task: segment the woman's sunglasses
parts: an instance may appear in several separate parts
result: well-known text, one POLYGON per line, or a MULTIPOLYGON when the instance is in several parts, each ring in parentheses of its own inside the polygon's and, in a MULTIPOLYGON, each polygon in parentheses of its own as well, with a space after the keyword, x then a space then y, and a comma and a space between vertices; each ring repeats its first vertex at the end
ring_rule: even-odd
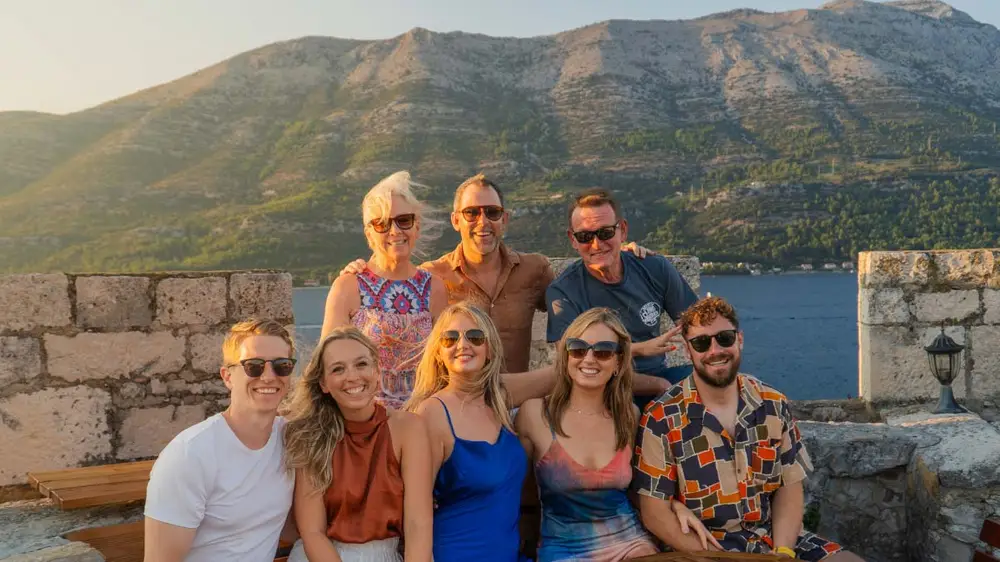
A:
MULTIPOLYGON (((268 360, 257 358, 249 358, 238 361, 248 376, 252 378, 258 378, 262 376, 265 370, 267 363, 271 363, 273 369, 276 375, 280 377, 285 377, 291 375, 294 369, 297 360, 290 358, 280 358, 268 360)), ((226 367, 232 367, 236 364, 231 364, 226 367)))
POLYGON ((737 340, 737 330, 725 330, 713 335, 705 335, 697 336, 687 340, 691 346, 696 352, 703 353, 709 350, 713 337, 721 347, 726 348, 731 347, 737 340))
POLYGON ((408 214, 404 214, 392 217, 386 220, 380 219, 373 219, 370 224, 375 232, 380 233, 386 233, 391 229, 392 223, 396 224, 400 230, 409 230, 414 226, 416 218, 415 214, 412 213, 408 214))
POLYGON ((488 206, 468 207, 461 210, 461 214, 466 221, 470 223, 477 222, 481 214, 485 214, 486 218, 491 221, 497 221, 501 219, 504 211, 503 207, 492 205, 488 206))
POLYGON ((611 341, 601 341, 591 344, 581 339, 573 338, 569 338, 566 342, 566 347, 568 355, 575 359, 582 359, 586 357, 588 351, 593 350, 594 357, 600 361, 605 361, 610 359, 619 352, 619 343, 611 341))
POLYGON ((596 230, 588 231, 578 231, 571 233, 579 244, 587 244, 591 243, 595 236, 602 241, 606 241, 614 237, 620 224, 620 222, 614 225, 602 227, 596 230))
MULTIPOLYGON (((442 332, 440 338, 440 345, 445 348, 450 348, 456 345, 462 336, 462 333, 456 330, 449 330, 442 332)), ((471 329, 464 332, 464 336, 467 341, 474 346, 478 347, 484 345, 486 341, 486 336, 483 330, 477 329, 471 329)))

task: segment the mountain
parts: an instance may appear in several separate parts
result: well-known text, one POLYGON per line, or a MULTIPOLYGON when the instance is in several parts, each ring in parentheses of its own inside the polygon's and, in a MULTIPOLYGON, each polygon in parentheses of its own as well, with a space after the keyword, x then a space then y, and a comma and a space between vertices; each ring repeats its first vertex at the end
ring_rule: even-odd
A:
MULTIPOLYGON (((518 248, 568 254, 562 218, 566 193, 592 185, 615 189, 623 201, 633 237, 658 250, 695 253, 706 259, 754 259, 771 263, 850 258, 865 248, 996 245, 1000 159, 1000 32, 937 0, 906 0, 883 3, 837 0, 818 9, 775 13, 741 10, 684 21, 608 21, 549 36, 516 39, 414 29, 393 39, 369 41, 311 37, 264 46, 177 80, 64 117, 24 112, 0 112, 0 268, 9 271, 194 269, 279 266, 306 274, 324 272, 367 252, 361 230, 359 203, 365 191, 384 175, 405 168, 428 187, 420 195, 444 209, 462 178, 482 170, 505 186, 515 217, 507 239, 518 248)), ((447 232, 433 250, 449 249, 458 238, 447 232)))

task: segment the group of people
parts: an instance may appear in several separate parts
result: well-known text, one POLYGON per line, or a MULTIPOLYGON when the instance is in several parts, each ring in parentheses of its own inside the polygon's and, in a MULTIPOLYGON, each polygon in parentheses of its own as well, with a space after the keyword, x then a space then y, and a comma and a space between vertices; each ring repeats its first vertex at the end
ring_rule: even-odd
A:
POLYGON ((435 223, 406 172, 396 172, 372 188, 363 200, 364 233, 373 256, 350 264, 333 283, 326 304, 321 338, 291 390, 296 350, 290 334, 276 321, 252 319, 233 327, 224 341, 221 375, 232 395, 228 409, 182 432, 167 445, 153 467, 146 499, 145 561, 263 561, 273 559, 280 537, 294 544, 289 561, 491 561, 626 560, 667 550, 772 553, 810 561, 851 562, 861 558, 803 529, 803 481, 811 465, 784 395, 739 370, 743 338, 735 310, 720 297, 699 298, 668 260, 627 241, 628 225, 611 193, 590 189, 570 199, 567 235, 580 258, 556 277, 545 256, 516 252, 502 242, 510 215, 499 186, 478 174, 457 188, 450 220, 462 241, 452 253, 418 266, 413 259, 435 223), (528 370, 534 312, 548 311, 547 340, 555 345, 553 365, 528 370), (541 498, 541 521, 521 517, 522 489, 541 498), (669 367, 666 354, 681 344, 691 359, 689 367, 669 367), (671 330, 660 330, 663 312, 676 322, 671 330), (538 534, 537 545, 521 539, 538 534))

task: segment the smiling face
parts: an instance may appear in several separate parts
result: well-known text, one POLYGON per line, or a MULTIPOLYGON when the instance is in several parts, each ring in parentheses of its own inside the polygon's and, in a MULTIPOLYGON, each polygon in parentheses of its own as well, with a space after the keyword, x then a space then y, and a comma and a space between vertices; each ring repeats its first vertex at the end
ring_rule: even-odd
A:
POLYGON ((331 341, 323 350, 323 376, 320 382, 321 391, 330 395, 344 412, 365 410, 372 406, 379 387, 377 363, 368 348, 360 342, 347 338, 331 341))
POLYGON ((573 247, 579 254, 585 266, 589 269, 603 271, 617 271, 621 262, 621 247, 627 235, 627 224, 623 219, 620 225, 609 240, 602 241, 596 236, 588 243, 579 243, 571 233, 583 231, 595 231, 604 227, 614 226, 617 221, 613 208, 607 204, 592 207, 577 207, 573 212, 571 218, 571 230, 569 234, 570 241, 573 247))
POLYGON ((459 201, 451 216, 451 222, 454 229, 460 233, 464 252, 468 255, 472 253, 480 255, 486 255, 496 250, 505 231, 510 215, 505 211, 500 219, 496 221, 489 220, 483 211, 482 207, 489 206, 503 207, 496 191, 490 186, 479 184, 474 184, 465 187, 461 194, 459 201), (469 208, 479 208, 480 214, 474 221, 470 222, 462 215, 462 210, 469 208))
POLYGON ((729 347, 723 347, 713 338, 710 346, 705 352, 697 352, 690 343, 691 338, 706 335, 714 335, 726 330, 735 330, 733 324, 723 316, 717 315, 713 321, 706 325, 689 325, 685 336, 686 346, 690 356, 696 376, 705 383, 718 388, 728 387, 735 379, 740 367, 743 338, 742 332, 738 332, 736 342, 729 347))
POLYGON ((488 348, 486 344, 478 346, 472 344, 464 334, 469 330, 480 330, 478 324, 471 318, 464 314, 455 314, 443 328, 442 333, 453 330, 458 332, 462 335, 452 347, 438 346, 438 357, 450 374, 466 378, 471 378, 481 373, 486 362, 488 353, 488 348))
MULTIPOLYGON (((607 360, 597 360, 593 350, 589 350, 584 358, 578 359, 571 355, 567 357, 567 373, 574 386, 590 389, 604 388, 619 369, 621 356, 617 353, 607 360)), ((595 323, 588 327, 578 338, 592 345, 602 341, 618 343, 619 339, 616 333, 609 327, 602 323, 595 323)))
POLYGON ((276 413, 280 402, 288 392, 289 376, 281 377, 276 375, 271 363, 266 364, 263 374, 256 378, 250 377, 239 362, 245 359, 254 358, 269 360, 290 357, 292 352, 290 347, 280 336, 254 335, 245 339, 240 346, 238 359, 233 366, 222 367, 221 374, 226 385, 231 391, 231 409, 262 413, 276 413))
MULTIPOLYGON (((420 226, 418 218, 410 229, 406 230, 402 229, 393 221, 388 231, 383 233, 376 232, 374 228, 370 223, 365 225, 365 235, 372 250, 387 257, 396 262, 408 261, 418 238, 420 226)), ((381 221, 388 221, 388 219, 408 214, 419 214, 415 206, 399 196, 393 194, 389 207, 387 217, 381 217, 381 221)))

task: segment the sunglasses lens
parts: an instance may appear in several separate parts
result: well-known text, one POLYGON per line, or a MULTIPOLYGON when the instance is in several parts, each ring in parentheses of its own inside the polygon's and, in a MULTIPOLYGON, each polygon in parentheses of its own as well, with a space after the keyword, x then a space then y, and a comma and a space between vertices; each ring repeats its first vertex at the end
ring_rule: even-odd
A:
POLYGON ((446 331, 441 334, 440 340, 440 344, 445 348, 449 348, 453 347, 457 343, 460 336, 457 331, 446 331))
POLYGON ((485 214, 487 218, 492 221, 498 221, 502 216, 503 212, 503 208, 498 206, 490 206, 484 208, 485 214))
POLYGON ((712 339, 710 336, 706 336, 698 336, 690 339, 689 342, 692 348, 697 352, 702 353, 706 351, 710 348, 712 339))
POLYGON ((595 232, 585 231, 575 232, 574 231, 573 235, 577 242, 581 244, 587 244, 591 243, 595 235, 595 232))
POLYGON ((606 241, 610 239, 615 235, 616 231, 616 227, 612 226, 603 227, 596 232, 598 239, 602 241, 606 241))
POLYGON ((731 346, 735 343, 736 339, 736 332, 731 330, 727 330, 716 334, 715 338, 719 345, 727 348, 731 346))
POLYGON ((294 360, 286 358, 287 359, 279 359, 272 361, 272 366, 275 372, 275 374, 281 377, 290 376, 294 370, 295 364, 294 360))
POLYGON ((594 349, 594 357, 601 361, 606 361, 614 356, 614 351, 608 350, 600 350, 594 349))
POLYGON ((407 214, 405 215, 401 215, 393 219, 398 227, 402 230, 408 230, 413 227, 415 220, 415 214, 407 214))
POLYGON ((390 223, 389 221, 383 221, 379 219, 375 219, 370 223, 374 231, 378 233, 384 233, 388 231, 390 223))
POLYGON ((477 329, 473 329, 466 332, 465 336, 470 343, 475 346, 481 346, 485 343, 486 339, 485 333, 481 330, 477 329))
POLYGON ((462 214, 465 220, 469 222, 476 222, 480 215, 480 209, 477 207, 470 207, 462 210, 462 214))
POLYGON ((242 362, 241 363, 247 375, 253 378, 257 378, 263 375, 266 364, 266 362, 260 359, 249 359, 242 362))

